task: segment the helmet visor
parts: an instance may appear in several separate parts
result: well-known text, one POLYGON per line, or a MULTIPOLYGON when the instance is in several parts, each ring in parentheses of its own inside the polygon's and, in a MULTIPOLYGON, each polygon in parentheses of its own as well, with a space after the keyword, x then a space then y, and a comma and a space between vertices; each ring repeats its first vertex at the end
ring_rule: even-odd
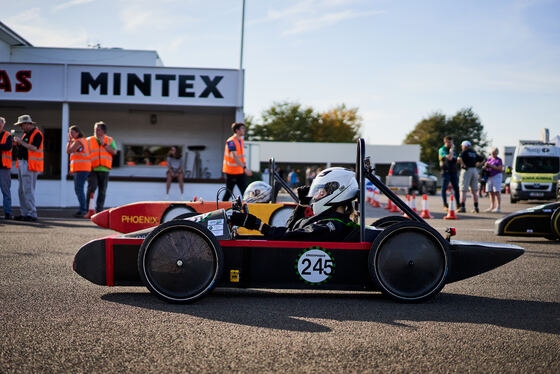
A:
POLYGON ((330 195, 338 188, 339 184, 338 182, 329 182, 325 184, 316 184, 312 185, 308 194, 308 197, 311 197, 311 203, 316 202, 330 195))

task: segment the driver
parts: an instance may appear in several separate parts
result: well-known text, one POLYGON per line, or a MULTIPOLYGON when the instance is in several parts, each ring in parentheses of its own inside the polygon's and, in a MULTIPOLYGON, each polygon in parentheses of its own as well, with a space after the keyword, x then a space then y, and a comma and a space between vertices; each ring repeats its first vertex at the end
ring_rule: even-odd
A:
POLYGON ((339 167, 324 169, 314 180, 311 186, 302 186, 297 189, 300 204, 294 209, 287 221, 287 227, 270 226, 251 214, 240 212, 233 212, 230 219, 232 224, 252 230, 259 230, 267 239, 274 240, 328 241, 339 241, 344 239, 357 225, 354 221, 356 215, 351 202, 358 196, 358 185, 353 171, 339 167), (306 219, 305 211, 310 203, 314 215, 306 219))
POLYGON ((250 184, 245 191, 243 199, 246 203, 265 203, 269 202, 271 197, 272 187, 268 184, 262 181, 255 181, 250 184))

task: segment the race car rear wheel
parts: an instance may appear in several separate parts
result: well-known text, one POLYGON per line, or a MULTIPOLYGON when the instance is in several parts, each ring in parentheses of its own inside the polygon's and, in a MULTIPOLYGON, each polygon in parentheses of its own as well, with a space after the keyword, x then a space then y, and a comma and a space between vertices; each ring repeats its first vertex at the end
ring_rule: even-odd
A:
POLYGON ((140 277, 143 283, 154 295, 168 302, 181 303, 192 302, 202 297, 212 290, 222 273, 223 261, 223 255, 222 250, 215 236, 206 228, 194 222, 188 221, 172 221, 160 225, 149 234, 143 242, 139 251, 137 264, 140 277))
POLYGON ((394 224, 404 222, 411 222, 411 220, 410 219, 403 216, 387 216, 379 219, 371 223, 370 226, 373 226, 377 228, 382 228, 384 229, 394 224))
POLYGON ((368 263, 370 275, 385 295, 397 300, 407 302, 421 302, 436 296, 444 286, 449 267, 448 258, 448 242, 443 239, 440 234, 428 225, 410 221, 394 224, 382 231, 375 239, 370 250, 368 263))

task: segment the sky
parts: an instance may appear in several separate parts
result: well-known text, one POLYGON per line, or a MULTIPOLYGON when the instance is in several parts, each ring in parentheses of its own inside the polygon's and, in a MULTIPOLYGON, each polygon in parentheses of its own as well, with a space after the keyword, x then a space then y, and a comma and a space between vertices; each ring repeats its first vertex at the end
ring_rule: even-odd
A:
MULTIPOLYGON (((560 134, 560 0, 307 0, 246 0, 243 67, 246 71, 245 92, 245 114, 258 118, 263 111, 278 102, 296 102, 319 111, 326 111, 340 104, 357 109, 362 118, 362 135, 370 144, 400 144, 418 122, 436 112, 451 116, 463 108, 471 107, 479 116, 492 146, 516 145, 518 139, 540 139, 542 128, 549 128, 552 137, 560 134)), ((240 68, 242 0, 61 0, 0 0, 2 7, 1 21, 36 47, 85 47, 97 46, 113 48, 156 50, 166 67, 240 68)))

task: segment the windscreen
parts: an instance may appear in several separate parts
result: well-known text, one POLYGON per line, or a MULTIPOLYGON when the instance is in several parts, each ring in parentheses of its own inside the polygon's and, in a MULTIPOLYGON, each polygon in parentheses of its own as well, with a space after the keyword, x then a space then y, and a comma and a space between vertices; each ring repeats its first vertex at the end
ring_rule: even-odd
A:
POLYGON ((559 166, 560 162, 558 157, 542 157, 526 156, 524 157, 517 157, 516 161, 515 170, 516 172, 525 173, 559 173, 559 166))
POLYGON ((393 175, 396 176, 402 175, 403 176, 409 176, 414 175, 415 168, 416 166, 414 162, 396 162, 393 167, 393 175))

